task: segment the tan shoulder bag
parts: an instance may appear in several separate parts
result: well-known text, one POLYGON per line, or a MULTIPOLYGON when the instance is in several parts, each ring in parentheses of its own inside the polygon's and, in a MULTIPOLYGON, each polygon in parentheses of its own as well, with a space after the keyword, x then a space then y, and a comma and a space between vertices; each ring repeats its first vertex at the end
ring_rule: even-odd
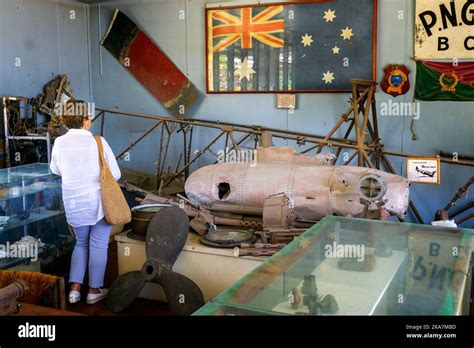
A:
POLYGON ((101 198, 106 221, 112 225, 122 225, 131 221, 131 212, 120 187, 113 176, 105 160, 102 141, 100 136, 94 136, 98 146, 99 154, 100 176, 101 198))

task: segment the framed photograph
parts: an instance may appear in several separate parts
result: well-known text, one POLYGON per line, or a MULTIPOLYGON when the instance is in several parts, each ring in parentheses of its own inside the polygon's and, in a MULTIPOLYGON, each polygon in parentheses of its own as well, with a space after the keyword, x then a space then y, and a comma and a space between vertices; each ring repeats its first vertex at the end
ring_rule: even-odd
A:
POLYGON ((420 157, 418 158, 408 157, 406 161, 406 165, 407 177, 411 183, 440 184, 440 158, 428 158, 420 157))
POLYGON ((207 76, 206 81, 207 93, 299 93, 310 92, 345 93, 351 91, 350 79, 376 80, 376 38, 377 0, 315 0, 307 3, 290 2, 227 6, 220 4, 208 4, 206 11, 206 60, 207 76))
POLYGON ((296 95, 294 94, 277 94, 277 108, 280 109, 296 109, 296 95))

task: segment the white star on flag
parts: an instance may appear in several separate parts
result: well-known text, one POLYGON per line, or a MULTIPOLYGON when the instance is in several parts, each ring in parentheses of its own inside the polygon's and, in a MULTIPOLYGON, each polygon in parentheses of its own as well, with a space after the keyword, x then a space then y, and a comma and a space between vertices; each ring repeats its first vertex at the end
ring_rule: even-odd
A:
POLYGON ((244 77, 248 80, 250 80, 251 75, 255 73, 256 73, 248 61, 247 56, 242 63, 240 65, 235 71, 234 75, 238 75, 241 82, 244 77))
POLYGON ((335 79, 334 74, 335 73, 329 71, 329 70, 325 73, 323 73, 323 77, 322 80, 325 81, 326 84, 330 84, 335 79))
POLYGON ((305 34, 305 35, 301 37, 302 39, 301 43, 305 46, 303 47, 310 46, 311 46, 312 42, 314 42, 313 38, 312 40, 312 35, 305 34))
POLYGON ((351 40, 351 37, 354 36, 353 32, 353 29, 347 27, 344 29, 342 29, 342 32, 340 36, 341 36, 345 39, 343 40, 351 40))
POLYGON ((335 11, 332 11, 330 8, 329 10, 324 12, 325 15, 323 17, 326 21, 327 22, 333 22, 334 20, 335 17, 336 19, 335 11))

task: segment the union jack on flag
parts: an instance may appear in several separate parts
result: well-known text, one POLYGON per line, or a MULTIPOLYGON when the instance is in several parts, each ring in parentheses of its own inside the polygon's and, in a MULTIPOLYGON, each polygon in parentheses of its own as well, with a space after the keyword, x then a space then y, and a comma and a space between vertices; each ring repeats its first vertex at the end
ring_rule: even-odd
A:
POLYGON ((214 53, 222 51, 228 47, 239 41, 242 49, 252 48, 252 38, 272 47, 280 48, 284 46, 284 39, 277 34, 285 32, 285 23, 284 19, 275 19, 275 17, 284 11, 284 7, 280 5, 278 6, 270 6, 263 9, 256 13, 257 8, 248 7, 239 9, 240 15, 235 15, 230 12, 232 10, 217 10, 211 12, 212 34, 212 50, 214 53), (214 26, 214 20, 218 23, 214 26))

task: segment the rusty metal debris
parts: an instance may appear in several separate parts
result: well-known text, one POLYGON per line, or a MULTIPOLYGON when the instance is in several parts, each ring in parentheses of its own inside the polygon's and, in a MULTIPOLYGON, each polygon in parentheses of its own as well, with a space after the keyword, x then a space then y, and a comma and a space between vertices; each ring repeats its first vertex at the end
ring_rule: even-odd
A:
MULTIPOLYGON (((306 306, 310 315, 336 314, 339 309, 336 299, 330 294, 324 296, 320 296, 318 292, 319 291, 316 282, 316 277, 311 274, 304 276, 304 280, 300 290, 302 295, 302 302, 304 306, 306 306)), ((299 305, 294 306, 292 302, 292 309, 298 309, 299 305)), ((292 291, 292 296, 295 296, 295 288, 292 291)), ((296 312, 296 314, 307 314, 304 312, 296 312)))
POLYGON ((44 161, 49 160, 52 139, 49 134, 45 123, 40 123, 38 119, 36 110, 32 103, 32 99, 23 97, 9 97, 7 96, 2 98, 3 103, 3 116, 4 124, 2 138, 0 148, 0 153, 4 155, 5 161, 0 161, 2 167, 13 165, 11 164, 19 165, 44 161))
MULTIPOLYGON (((375 106, 375 81, 353 80, 350 106, 330 132, 324 136, 259 126, 198 119, 186 120, 146 114, 130 113, 107 109, 100 109, 96 119, 101 121, 101 135, 104 131, 105 117, 134 117, 156 121, 151 128, 128 146, 118 157, 119 159, 155 129, 161 129, 162 135, 158 151, 157 172, 157 193, 162 195, 166 188, 177 180, 183 182, 190 177, 190 168, 205 154, 216 154, 212 147, 217 144, 226 151, 239 150, 256 150, 260 170, 265 166, 278 168, 280 162, 283 167, 289 168, 294 165, 303 167, 307 165, 312 168, 320 165, 322 173, 329 178, 323 186, 329 191, 322 195, 309 195, 303 190, 294 205, 295 220, 293 226, 285 229, 285 223, 280 226, 267 227, 263 217, 263 201, 256 204, 243 203, 236 191, 222 179, 215 188, 216 197, 222 196, 226 199, 210 199, 191 203, 183 201, 184 209, 192 219, 191 225, 199 234, 204 235, 210 226, 221 224, 242 228, 251 228, 262 231, 262 238, 272 243, 286 243, 315 223, 317 216, 304 216, 313 210, 304 205, 326 207, 327 211, 321 210, 321 214, 344 214, 347 210, 350 215, 362 217, 387 219, 390 212, 403 220, 406 198, 406 181, 397 175, 389 157, 419 157, 419 155, 386 149, 379 136, 375 106), (170 157, 166 155, 170 147, 166 145, 170 136, 182 137, 183 151, 176 163, 168 164, 170 157), (193 142, 193 132, 204 128, 217 131, 215 137, 197 149, 193 142), (343 163, 347 166, 357 159, 358 167, 330 167, 342 156, 343 152, 353 152, 343 163), (300 150, 296 154, 293 147, 284 148, 272 148, 272 139, 283 139, 300 150), (362 167, 367 167, 365 174, 370 175, 374 173, 382 180, 361 181, 362 167), (347 127, 341 139, 334 136, 346 123, 347 127), (386 190, 388 197, 378 198, 376 193, 386 190), (349 191, 343 189, 349 181, 349 191), (384 169, 387 173, 372 171, 384 169), (364 197, 363 192, 371 193, 364 197)), ((441 156, 441 162, 456 165, 474 166, 474 160, 467 158, 452 159, 441 156)), ((263 200, 273 194, 284 193, 285 189, 275 190, 266 194, 256 194, 247 190, 246 198, 263 200)), ((306 182, 313 182, 315 177, 319 177, 319 169, 306 169, 299 171, 305 173, 315 171, 314 175, 308 175, 306 182)), ((419 222, 424 223, 413 202, 408 200, 409 207, 419 222)), ((282 175, 275 171, 270 174, 268 170, 261 172, 271 180, 282 175)), ((196 171, 207 172, 221 173, 221 170, 205 168, 196 171)), ((133 185, 123 183, 124 187, 135 191, 133 185)), ((246 165, 236 164, 241 174, 246 165)), ((287 169, 285 175, 290 178, 291 170, 287 169)), ((233 163, 220 163, 223 167, 233 163)))
POLYGON ((277 244, 282 243, 287 244, 289 243, 302 234, 308 229, 306 228, 295 228, 291 229, 264 229, 261 234, 261 239, 263 243, 277 244))
POLYGON ((291 199, 284 193, 279 193, 270 196, 263 202, 263 211, 262 216, 264 228, 289 228, 294 227, 295 221, 295 214, 293 205, 291 199))
MULTIPOLYGON (((268 221, 268 228, 287 228, 294 224, 293 221, 318 221, 327 215, 356 216, 362 213, 364 209, 364 205, 360 203, 361 185, 366 183, 360 179, 367 175, 378 177, 386 184, 386 191, 379 197, 385 201, 385 209, 393 215, 403 219, 408 205, 409 182, 406 178, 369 168, 350 166, 341 166, 276 163, 258 163, 257 167, 246 163, 221 163, 200 168, 191 174, 185 184, 185 190, 188 198, 203 206, 222 202, 244 206, 267 209, 270 214, 263 222, 268 221), (224 198, 219 195, 219 186, 223 183, 229 184, 229 189, 224 198), (286 203, 283 196, 273 197, 281 193, 287 196, 286 203), (274 222, 270 217, 276 218, 274 222)), ((371 209, 378 210, 378 206, 374 205, 371 209)))
POLYGON ((237 252, 237 256, 241 257, 246 256, 253 256, 257 257, 266 256, 272 256, 274 255, 279 251, 275 250, 247 250, 243 249, 245 250, 240 250, 237 252))
POLYGON ((162 209, 166 207, 170 207, 170 204, 149 204, 145 205, 141 205, 131 208, 132 217, 131 226, 131 231, 126 235, 130 238, 145 241, 146 237, 148 226, 155 213, 162 209))
MULTIPOLYGON (((259 230, 264 243, 286 243, 292 240, 321 218, 329 214, 358 216, 380 210, 380 201, 387 211, 402 218, 408 206, 408 179, 370 168, 309 164, 301 154, 300 158, 299 162, 264 162, 254 166, 247 163, 223 163, 202 167, 190 175, 185 185, 186 197, 179 195, 174 199, 166 199, 149 193, 141 204, 158 203, 173 204, 181 207, 191 219, 190 226, 203 237, 213 228, 220 225, 259 230)), ((279 148, 269 148, 264 151, 274 154, 267 159, 278 158, 279 148)), ((217 241, 204 239, 211 244, 217 241)), ((288 156, 288 151, 284 147, 283 152, 288 156)))
POLYGON ((43 87, 43 93, 37 95, 33 102, 35 109, 42 114, 48 117, 48 123, 47 125, 49 134, 53 137, 56 137, 65 134, 67 131, 66 127, 62 124, 58 110, 58 106, 67 99, 74 98, 73 91, 67 75, 58 75, 43 87))
POLYGON ((235 248, 235 255, 240 257, 243 256, 271 256, 275 254, 287 245, 284 243, 275 244, 263 243, 257 243, 252 244, 248 243, 241 243, 240 246, 235 248))
POLYGON ((286 246, 286 244, 284 243, 277 244, 261 243, 250 244, 246 243, 241 243, 240 248, 245 249, 253 248, 258 249, 280 249, 286 246))
POLYGON ((212 230, 201 238, 201 242, 206 245, 214 247, 223 248, 232 248, 237 247, 242 245, 242 243, 249 244, 253 244, 257 239, 257 237, 254 230, 237 230, 225 228, 219 228, 215 230, 212 230))
POLYGON ((59 75, 44 86, 42 93, 37 95, 35 98, 3 96, 4 136, 0 143, 0 153, 6 155, 6 162, 0 161, 0 167, 9 166, 13 164, 18 165, 46 161, 50 162, 51 145, 55 138, 66 133, 68 129, 62 124, 58 110, 58 106, 68 99, 74 97, 71 86, 66 75, 59 75), (14 156, 22 159, 11 161, 12 154, 20 153, 22 156, 14 156), (45 117, 38 117, 38 113, 45 117))
POLYGON ((57 115, 57 106, 63 97, 73 98, 73 91, 70 83, 68 79, 67 75, 59 75, 44 85, 42 93, 36 96, 36 106, 38 111, 45 115, 52 116, 57 115))
POLYGON ((152 282, 162 286, 172 313, 176 315, 189 315, 205 304, 201 290, 193 281, 184 275, 173 271, 173 266, 181 252, 186 242, 189 229, 188 221, 184 212, 176 207, 165 207, 154 214, 147 228, 145 248, 147 260, 140 271, 132 271, 121 275, 111 284, 107 300, 107 307, 114 312, 120 312, 129 306, 139 294, 147 282, 152 282))
MULTIPOLYGON (((205 154, 215 153, 212 147, 218 143, 220 147, 229 151, 243 149, 256 149, 261 145, 271 153, 272 139, 283 139, 301 150, 294 157, 288 149, 286 154, 280 151, 279 155, 286 162, 292 161, 302 164, 300 155, 314 153, 303 160, 307 162, 310 157, 312 162, 325 160, 326 164, 333 164, 340 158, 344 151, 350 154, 344 164, 349 165, 357 158, 357 165, 384 170, 389 173, 397 174, 388 156, 407 157, 420 157, 420 155, 386 149, 382 143, 378 130, 375 108, 375 81, 353 80, 351 102, 350 106, 330 132, 324 136, 307 133, 276 129, 254 125, 245 125, 233 123, 195 119, 186 120, 161 116, 123 112, 117 110, 101 109, 94 121, 100 120, 101 125, 100 130, 104 134, 105 117, 134 117, 156 121, 151 128, 133 142, 117 157, 121 158, 155 129, 160 128, 163 134, 158 150, 157 173, 158 182, 157 187, 157 193, 162 194, 167 187, 177 179, 182 182, 189 177, 191 166, 195 163, 205 154), (170 150, 166 145, 168 136, 182 137, 183 149, 182 154, 175 164, 164 164, 171 158, 165 154, 170 150), (217 135, 204 145, 196 149, 193 140, 193 131, 205 128, 216 131, 217 135), (343 137, 339 138, 333 137, 344 124, 348 124, 343 137), (331 152, 322 152, 328 148, 331 152), (355 135, 355 140, 350 138, 355 135)), ((441 162, 456 165, 474 166, 474 160, 467 158, 460 158, 456 160, 441 156, 441 162)), ((408 205, 419 222, 424 223, 414 204, 411 200, 408 205)), ((243 226, 259 228, 259 222, 247 221, 243 226)), ((261 151, 258 160, 262 161, 268 153, 261 151)), ((234 226, 241 226, 239 222, 234 226)), ((220 217, 228 220, 228 217, 220 217)))

